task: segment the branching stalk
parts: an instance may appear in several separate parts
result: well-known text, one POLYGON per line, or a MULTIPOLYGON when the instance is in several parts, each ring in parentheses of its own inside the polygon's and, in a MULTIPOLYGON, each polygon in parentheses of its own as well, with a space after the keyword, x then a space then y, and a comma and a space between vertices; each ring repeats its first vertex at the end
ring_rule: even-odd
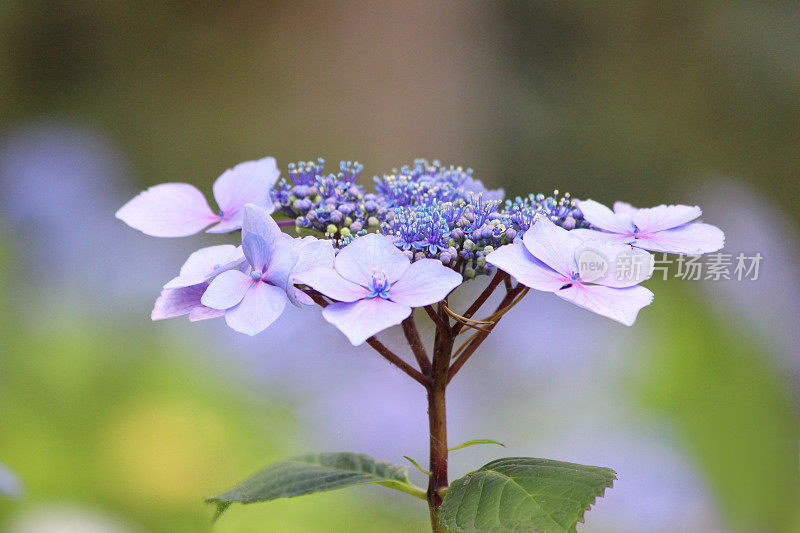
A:
MULTIPOLYGON (((508 274, 498 271, 484 290, 462 316, 447 308, 447 299, 441 301, 436 309, 432 306, 425 306, 426 313, 436 325, 432 359, 429 359, 412 314, 401 323, 405 337, 419 366, 418 370, 402 359, 373 336, 366 341, 376 352, 426 388, 428 403, 429 429, 429 471, 423 471, 430 476, 427 490, 422 494, 420 489, 410 486, 391 487, 427 500, 428 504, 432 531, 436 533, 446 533, 439 521, 440 509, 448 487, 448 452, 446 414, 446 389, 449 382, 491 332, 501 317, 520 301, 528 289, 519 284, 512 288, 508 274), (505 285, 506 294, 492 315, 482 320, 472 319, 501 283, 505 285), (476 331, 453 353, 456 337, 466 325, 476 331), (455 318, 456 323, 451 327, 450 318, 455 318)), ((310 289, 303 289, 319 306, 326 307, 330 302, 320 293, 310 289)), ((473 442, 495 442, 486 440, 473 442)), ((462 446, 474 443, 470 441, 462 446)))
POLYGON ((508 292, 498 306, 493 316, 498 315, 491 325, 487 326, 486 330, 477 332, 463 345, 458 350, 458 356, 453 363, 449 370, 449 375, 447 381, 449 382, 491 332, 500 318, 526 294, 528 289, 520 284, 508 292))
POLYGON ((365 341, 382 356, 388 361, 397 367, 422 385, 427 387, 430 380, 407 362, 402 359, 380 342, 374 335, 365 341))
MULTIPOLYGON (((475 314, 491 295, 502 281, 510 278, 508 276, 504 271, 498 270, 495 275, 484 290, 462 316, 468 320, 475 314)), ((453 327, 453 336, 458 335, 464 324, 460 322, 453 327)))
MULTIPOLYGON (((421 373, 401 358, 380 342, 374 335, 366 340, 367 343, 389 362, 397 367, 416 381, 426 387, 428 386, 429 378, 421 373)), ((326 307, 329 303, 321 293, 312 289, 305 289, 304 291, 316 303, 322 307, 326 307)))
POLYGON ((402 327, 407 341, 417 361, 421 372, 426 376, 430 376, 431 368, 431 363, 421 339, 412 312, 412 314, 402 322, 402 327))

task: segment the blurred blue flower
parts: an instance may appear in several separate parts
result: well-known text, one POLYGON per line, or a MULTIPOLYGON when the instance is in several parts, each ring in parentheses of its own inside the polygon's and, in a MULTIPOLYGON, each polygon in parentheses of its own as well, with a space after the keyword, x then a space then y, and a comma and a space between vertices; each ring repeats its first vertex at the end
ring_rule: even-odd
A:
POLYGON ((17 498, 21 496, 23 491, 21 482, 19 480, 10 469, 9 469, 0 462, 0 495, 4 495, 13 498, 17 498))

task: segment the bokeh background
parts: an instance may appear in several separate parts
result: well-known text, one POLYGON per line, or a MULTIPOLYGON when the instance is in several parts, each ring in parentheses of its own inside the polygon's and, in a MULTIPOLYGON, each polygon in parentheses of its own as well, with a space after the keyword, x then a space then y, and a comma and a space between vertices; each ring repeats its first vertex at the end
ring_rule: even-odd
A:
MULTIPOLYGON (((201 501, 275 459, 305 452, 354 450, 400 464, 403 455, 426 459, 424 393, 365 348, 354 349, 313 310, 286 312, 277 325, 251 340, 226 329, 224 322, 148 321, 153 300, 193 249, 222 240, 206 235, 177 240, 147 238, 113 218, 114 211, 142 188, 163 181, 188 181, 208 192, 215 177, 235 163, 273 154, 283 169, 289 161, 312 158, 361 160, 368 178, 423 156, 474 168, 476 177, 513 195, 558 190, 607 202, 700 204, 706 220, 727 231, 726 253, 760 253, 764 256, 758 281, 649 281, 657 297, 631 329, 589 314, 547 294, 531 294, 500 326, 458 378, 449 396, 450 439, 494 438, 508 447, 473 447, 453 453, 451 475, 457 477, 498 456, 529 455, 613 467, 620 474, 616 486, 588 512, 584 532, 800 531, 799 409, 800 217, 800 8, 795 2, 286 2, 80 2, 29 0, 0 3, 0 462, 0 532, 210 532, 212 510, 201 501)), ((212 529, 221 533, 273 531, 424 531, 425 507, 385 489, 367 487, 231 509, 212 529)), ((479 289, 477 282, 463 289, 462 304, 479 289)))

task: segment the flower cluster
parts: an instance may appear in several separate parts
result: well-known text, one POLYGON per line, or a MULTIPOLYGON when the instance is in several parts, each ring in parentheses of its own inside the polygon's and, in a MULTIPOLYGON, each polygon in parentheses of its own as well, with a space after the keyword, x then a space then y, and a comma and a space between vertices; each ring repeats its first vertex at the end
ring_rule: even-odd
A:
POLYGON ((153 320, 188 315, 191 321, 223 316, 231 328, 251 335, 264 330, 281 314, 287 301, 297 305, 317 303, 326 306, 323 316, 356 344, 407 318, 413 309, 441 301, 463 281, 500 270, 530 288, 553 293, 584 308, 630 326, 641 309, 652 301, 652 292, 638 285, 652 275, 653 259, 649 251, 684 254, 712 253, 723 247, 724 235, 718 228, 695 220, 702 214, 699 207, 675 205, 638 209, 618 201, 612 210, 592 200, 579 201, 555 191, 551 197, 539 194, 503 201, 503 190, 489 190, 466 169, 420 160, 374 179, 375 193, 368 193, 358 181, 364 166, 356 162, 342 161, 338 173, 326 173, 323 160, 288 165, 288 179, 278 180, 280 173, 272 157, 240 164, 219 176, 212 189, 220 210, 214 214, 201 192, 189 184, 171 183, 151 187, 120 208, 116 217, 149 235, 167 237, 191 235, 214 223, 208 232, 242 231, 241 246, 221 245, 201 249, 190 256, 177 277, 165 285, 152 313, 153 320), (293 225, 303 237, 293 238, 279 227, 293 225), (274 221, 273 212, 288 220, 274 221))
POLYGON ((341 161, 338 174, 324 173, 324 159, 318 159, 315 163, 303 161, 289 165, 289 180, 281 179, 271 192, 271 198, 277 211, 288 218, 293 219, 298 230, 315 230, 322 233, 339 246, 348 243, 352 238, 366 234, 368 228, 376 229, 386 216, 387 210, 384 199, 373 194, 367 194, 361 185, 356 183, 363 169, 359 162, 341 161))

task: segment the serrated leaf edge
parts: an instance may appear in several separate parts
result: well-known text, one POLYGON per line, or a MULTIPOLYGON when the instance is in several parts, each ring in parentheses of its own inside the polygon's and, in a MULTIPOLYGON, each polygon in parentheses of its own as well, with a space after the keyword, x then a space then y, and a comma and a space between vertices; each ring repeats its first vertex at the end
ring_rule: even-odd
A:
MULTIPOLYGON (((614 481, 618 481, 617 472, 610 468, 606 467, 591 467, 609 471, 611 474, 611 481, 608 486, 604 486, 599 495, 593 497, 591 501, 580 511, 576 524, 571 527, 571 531, 564 527, 564 531, 577 532, 576 525, 578 523, 585 523, 585 514, 596 503, 598 498, 604 497, 607 490, 614 488, 614 481)), ((526 494, 531 495, 524 488, 511 478, 505 474, 489 468, 492 465, 503 461, 507 461, 515 459, 532 459, 524 457, 510 457, 493 460, 477 469, 466 474, 457 480, 469 478, 480 472, 491 472, 511 481, 523 490, 526 494)), ((562 465, 538 465, 538 467, 569 469, 565 464, 574 464, 578 466, 591 466, 574 463, 562 462, 562 465)), ((559 523, 547 513, 546 513, 556 525, 565 527, 559 523)), ((442 522, 442 517, 440 514, 440 522, 441 526, 446 528, 449 526, 442 522)), ((541 507, 534 499, 534 503, 541 507)), ((556 460, 547 460, 551 462, 556 460)))

